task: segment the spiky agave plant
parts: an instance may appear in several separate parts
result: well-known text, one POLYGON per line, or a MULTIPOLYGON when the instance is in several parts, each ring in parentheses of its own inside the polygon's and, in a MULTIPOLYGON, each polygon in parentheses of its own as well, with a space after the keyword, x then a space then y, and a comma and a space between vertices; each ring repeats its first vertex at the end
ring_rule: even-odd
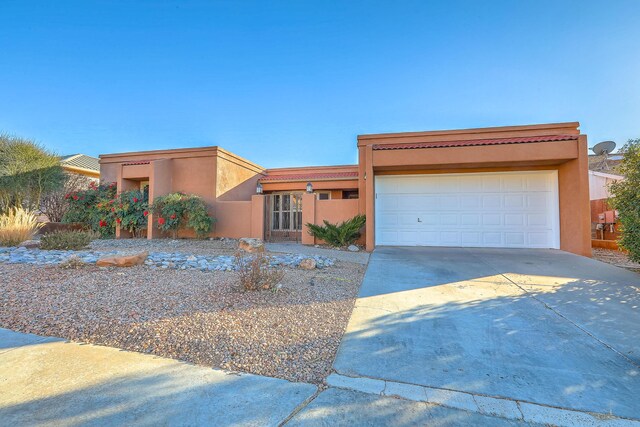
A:
POLYGON ((326 220, 323 221, 324 225, 322 226, 309 223, 305 225, 309 228, 309 233, 315 237, 322 240, 331 245, 337 247, 347 246, 355 242, 360 236, 360 231, 366 221, 365 215, 356 215, 356 216, 339 224, 332 224, 326 220))
POLYGON ((37 232, 44 224, 39 222, 35 213, 20 207, 14 207, 5 214, 0 215, 0 246, 16 246, 24 241, 32 239, 37 232))

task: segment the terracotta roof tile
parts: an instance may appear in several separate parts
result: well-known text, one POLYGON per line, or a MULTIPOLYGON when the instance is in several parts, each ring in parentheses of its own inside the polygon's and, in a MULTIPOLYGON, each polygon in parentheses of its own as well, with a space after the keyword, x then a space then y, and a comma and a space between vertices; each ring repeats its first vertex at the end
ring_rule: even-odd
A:
POLYGON ((372 146, 373 150, 386 150, 409 149, 436 148, 479 146, 493 145, 514 144, 543 142, 558 141, 576 140, 579 135, 550 135, 546 136, 524 137, 503 138, 485 139, 455 141, 440 141, 416 143, 376 144, 372 146))
POLYGON ((332 180, 358 179, 358 172, 331 172, 329 173, 312 173, 290 174, 278 174, 280 175, 270 174, 265 176, 260 179, 260 181, 302 181, 325 180, 332 180))
POLYGON ((128 162, 122 164, 123 166, 140 165, 150 164, 150 160, 142 160, 138 161, 134 161, 128 162))

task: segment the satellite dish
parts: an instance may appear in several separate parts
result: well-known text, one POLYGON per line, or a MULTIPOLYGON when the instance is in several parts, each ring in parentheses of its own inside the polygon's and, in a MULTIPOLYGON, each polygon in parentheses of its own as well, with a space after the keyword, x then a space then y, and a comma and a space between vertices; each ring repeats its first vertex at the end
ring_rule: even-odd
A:
POLYGON ((615 149, 616 145, 617 144, 613 141, 604 141, 597 144, 593 147, 590 149, 597 155, 605 155, 605 156, 610 153, 615 149))

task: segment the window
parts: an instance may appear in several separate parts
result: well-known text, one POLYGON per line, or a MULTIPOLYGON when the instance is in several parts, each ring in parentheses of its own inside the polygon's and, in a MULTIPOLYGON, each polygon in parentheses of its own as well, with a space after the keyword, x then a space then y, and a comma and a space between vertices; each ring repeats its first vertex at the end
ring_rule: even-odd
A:
POLYGON ((346 199, 358 199, 359 197, 359 195, 358 190, 351 190, 347 191, 343 191, 343 198, 346 199))
POLYGON ((330 192, 316 192, 317 198, 319 200, 329 200, 330 198, 330 192))

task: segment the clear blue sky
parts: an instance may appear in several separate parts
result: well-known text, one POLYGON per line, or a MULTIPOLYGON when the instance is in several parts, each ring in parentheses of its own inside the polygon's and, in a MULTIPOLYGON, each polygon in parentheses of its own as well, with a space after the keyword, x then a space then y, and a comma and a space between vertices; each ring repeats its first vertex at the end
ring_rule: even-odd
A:
POLYGON ((567 121, 580 121, 592 144, 607 138, 621 143, 640 136, 640 0, 472 1, 234 1, 57 1, 1 0, 0 5, 0 131, 37 140, 61 154, 80 152, 90 154, 209 145, 219 145, 267 167, 356 163, 356 134, 444 129, 567 121))

